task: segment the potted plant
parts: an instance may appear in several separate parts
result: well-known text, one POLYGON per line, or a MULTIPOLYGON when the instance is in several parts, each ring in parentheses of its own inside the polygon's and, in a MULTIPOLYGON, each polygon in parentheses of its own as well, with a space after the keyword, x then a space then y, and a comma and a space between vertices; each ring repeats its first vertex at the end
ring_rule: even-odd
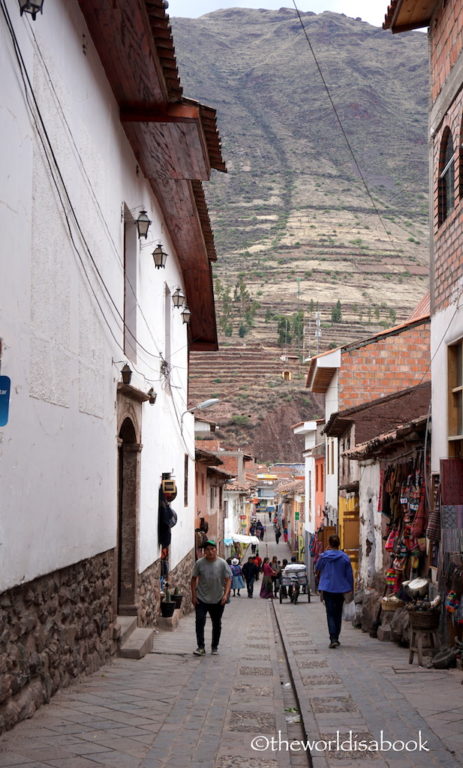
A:
POLYGON ((165 582, 164 597, 161 603, 161 615, 165 618, 169 618, 173 616, 174 611, 176 607, 176 603, 171 599, 171 595, 170 588, 168 582, 165 582))
POLYGON ((176 607, 178 610, 181 606, 183 598, 183 596, 179 591, 179 589, 176 585, 173 592, 172 599, 175 603, 176 607))

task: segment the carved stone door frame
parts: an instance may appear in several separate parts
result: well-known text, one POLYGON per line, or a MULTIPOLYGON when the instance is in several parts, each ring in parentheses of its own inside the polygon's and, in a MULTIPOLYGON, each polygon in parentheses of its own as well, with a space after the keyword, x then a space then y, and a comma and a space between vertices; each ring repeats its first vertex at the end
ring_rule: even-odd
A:
MULTIPOLYGON (((134 397, 132 392, 122 391, 118 387, 117 405, 118 484, 117 511, 117 538, 115 564, 117 570, 114 581, 115 585, 114 602, 118 615, 138 615, 138 587, 139 511, 140 487, 140 458, 141 448, 142 400, 140 396, 134 397)), ((123 387, 137 392, 132 387, 123 387)), ((144 393, 139 394, 145 399, 144 393)))

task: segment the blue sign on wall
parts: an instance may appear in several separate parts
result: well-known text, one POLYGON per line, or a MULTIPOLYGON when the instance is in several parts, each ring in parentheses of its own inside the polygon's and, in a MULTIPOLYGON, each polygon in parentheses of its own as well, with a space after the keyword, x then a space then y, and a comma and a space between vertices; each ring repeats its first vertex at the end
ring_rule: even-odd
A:
POLYGON ((11 382, 9 377, 5 376, 0 376, 0 427, 5 426, 8 422, 9 405, 11 382))

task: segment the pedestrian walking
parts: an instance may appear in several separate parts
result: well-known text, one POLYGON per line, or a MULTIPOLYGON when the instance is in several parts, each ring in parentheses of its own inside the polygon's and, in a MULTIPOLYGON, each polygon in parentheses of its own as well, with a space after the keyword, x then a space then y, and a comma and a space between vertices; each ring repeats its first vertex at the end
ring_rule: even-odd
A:
POLYGON ((247 590, 248 594, 248 598, 253 598, 253 593, 254 583, 258 575, 258 569, 256 565, 253 557, 249 557, 247 562, 243 565, 242 570, 243 575, 246 582, 247 590))
POLYGON ((281 534, 281 529, 279 525, 278 524, 275 528, 275 539, 277 546, 279 543, 279 541, 281 537, 282 533, 281 534))
POLYGON ((242 569, 239 563, 238 558, 233 558, 231 565, 232 579, 232 583, 231 587, 233 591, 233 596, 235 597, 237 591, 237 596, 240 597, 240 590, 245 587, 245 583, 243 578, 242 569))
POLYGON ((205 655, 205 647, 204 632, 208 612, 212 622, 212 634, 211 653, 214 655, 218 653, 218 648, 221 632, 221 624, 224 608, 230 593, 232 574, 226 561, 217 555, 217 543, 209 538, 204 547, 204 557, 196 561, 192 572, 191 587, 192 602, 195 607, 196 617, 196 626, 197 648, 194 652, 195 655, 201 656, 205 655))
POLYGON ((270 564, 272 569, 272 586, 275 597, 278 592, 278 579, 280 575, 281 571, 279 563, 277 556, 273 556, 270 564))
POLYGON ((288 543, 288 528, 286 527, 284 527, 283 532, 283 538, 285 543, 288 543))
POLYGON ((350 560, 346 553, 339 549, 341 541, 337 535, 330 535, 329 540, 329 547, 320 557, 316 565, 316 572, 319 576, 319 589, 322 593, 322 598, 325 604, 330 641, 329 648, 337 648, 340 644, 339 639, 342 623, 342 613, 345 594, 353 591, 353 573, 350 560))
POLYGON ((262 565, 262 559, 259 554, 259 550, 257 549, 254 560, 255 560, 255 564, 257 569, 256 581, 260 580, 259 579, 261 569, 262 565))
POLYGON ((272 516, 272 512, 270 509, 268 512, 268 516, 269 522, 271 522, 272 516))
POLYGON ((273 598, 273 586, 272 579, 273 571, 268 557, 264 557, 262 568, 263 576, 262 583, 260 593, 260 597, 266 599, 273 598))

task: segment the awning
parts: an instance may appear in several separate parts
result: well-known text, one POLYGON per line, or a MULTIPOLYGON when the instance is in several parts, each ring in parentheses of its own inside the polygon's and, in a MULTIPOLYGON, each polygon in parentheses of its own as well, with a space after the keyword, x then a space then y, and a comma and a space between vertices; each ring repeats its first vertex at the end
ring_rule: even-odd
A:
POLYGON ((234 543, 253 544, 258 545, 261 543, 257 536, 251 535, 247 535, 236 533, 230 538, 224 539, 224 543, 228 545, 229 544, 234 543))

